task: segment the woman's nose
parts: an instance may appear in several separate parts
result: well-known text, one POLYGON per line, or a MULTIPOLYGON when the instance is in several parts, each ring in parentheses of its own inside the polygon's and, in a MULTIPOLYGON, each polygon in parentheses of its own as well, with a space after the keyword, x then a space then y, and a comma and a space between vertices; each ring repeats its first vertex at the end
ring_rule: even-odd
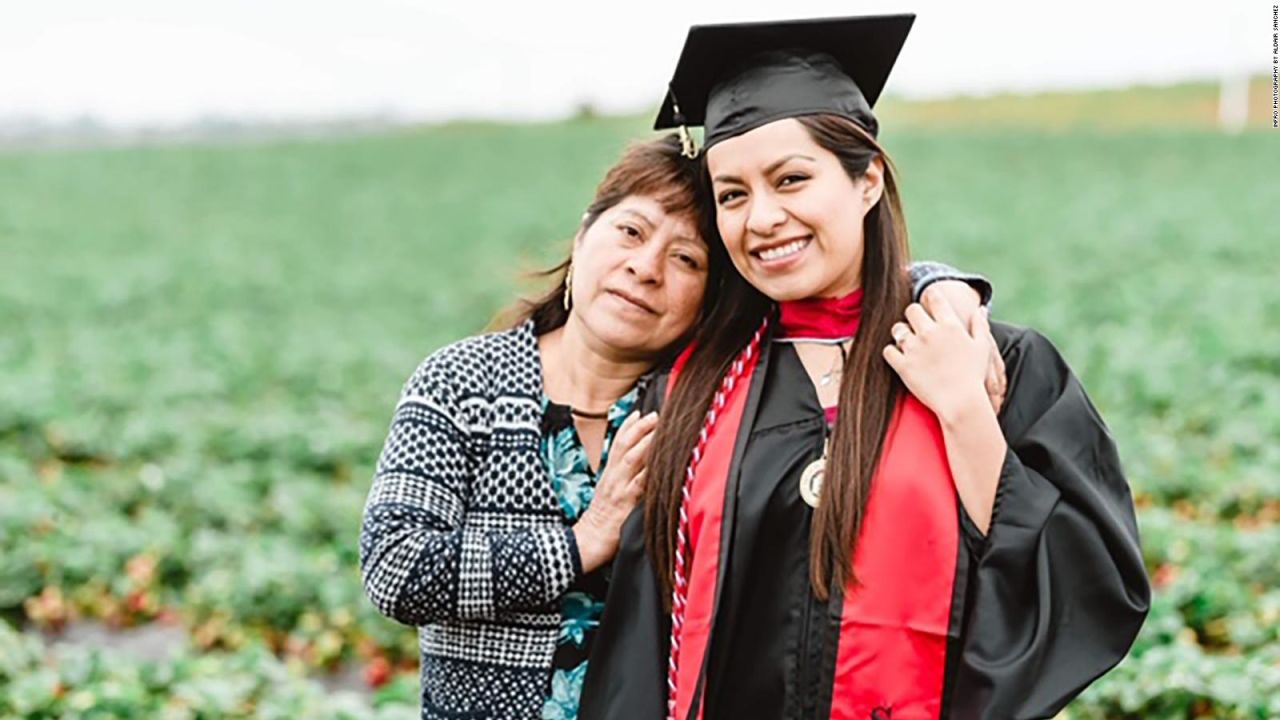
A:
POLYGON ((651 240, 640 247, 635 249, 628 258, 627 264, 628 270, 642 282, 661 282, 663 265, 661 243, 651 240))
POLYGON ((751 233, 761 236, 768 236, 773 234, 774 230, 786 221, 786 212, 770 193, 760 193, 751 199, 751 204, 748 210, 747 228, 751 233))

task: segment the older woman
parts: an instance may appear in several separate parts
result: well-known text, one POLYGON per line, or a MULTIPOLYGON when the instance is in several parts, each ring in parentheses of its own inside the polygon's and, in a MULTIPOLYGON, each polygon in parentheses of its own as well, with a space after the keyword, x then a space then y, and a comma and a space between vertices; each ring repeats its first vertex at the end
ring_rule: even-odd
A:
MULTIPOLYGON (((698 213, 700 163, 683 158, 675 137, 633 145, 604 177, 574 239, 571 258, 550 273, 557 283, 543 298, 525 304, 511 329, 468 338, 431 354, 404 385, 368 498, 359 548, 366 593, 382 613, 420 630, 423 718, 576 718, 579 691, 607 585, 607 565, 617 550, 621 524, 636 505, 644 484, 644 461, 657 417, 633 412, 651 369, 670 358, 692 334, 728 263, 721 248, 704 244, 698 213)), ((943 283, 967 314, 977 308, 976 295, 964 283, 943 283)), ((955 273, 944 266, 928 265, 915 268, 916 288, 955 273)))

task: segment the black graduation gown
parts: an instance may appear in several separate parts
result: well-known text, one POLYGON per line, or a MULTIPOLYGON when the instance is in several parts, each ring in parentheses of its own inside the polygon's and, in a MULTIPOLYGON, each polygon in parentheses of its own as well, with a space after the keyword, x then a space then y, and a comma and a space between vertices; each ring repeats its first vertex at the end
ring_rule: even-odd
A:
MULTIPOLYGON (((993 322, 991 327, 1005 362, 1010 385, 998 420, 1010 447, 999 480, 991 528, 984 538, 957 503, 960 530, 947 638, 941 717, 968 720, 1003 720, 1050 717, 1126 654, 1149 608, 1150 589, 1141 554, 1131 496, 1109 431, 1054 345, 1036 331, 993 322)), ((830 715, 841 597, 819 604, 808 582, 808 537, 812 512, 797 493, 800 471, 821 454, 825 420, 809 378, 791 345, 766 343, 751 385, 730 469, 726 493, 714 620, 699 684, 705 718, 825 718, 830 715)), ((669 622, 644 545, 642 510, 626 521, 604 613, 587 672, 579 715, 582 720, 649 720, 665 717, 669 622)), ((653 395, 659 398, 665 383, 656 383, 653 395)))

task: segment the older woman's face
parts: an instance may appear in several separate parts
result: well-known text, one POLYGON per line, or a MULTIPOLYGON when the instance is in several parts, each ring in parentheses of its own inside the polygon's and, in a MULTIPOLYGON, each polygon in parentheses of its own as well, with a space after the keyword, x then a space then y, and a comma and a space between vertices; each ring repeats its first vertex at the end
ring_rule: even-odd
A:
POLYGON ((697 320, 708 276, 708 253, 691 215, 667 213, 656 199, 632 195, 601 214, 575 242, 572 269, 572 314, 591 336, 621 356, 632 359, 647 359, 658 355, 688 332, 697 320))
POLYGON ((776 121, 718 143, 707 151, 708 170, 712 178, 717 225, 732 262, 746 279, 760 291, 777 301, 840 296, 860 286, 864 243, 863 220, 867 212, 879 201, 883 187, 883 166, 877 157, 857 181, 852 181, 835 155, 818 145, 800 122, 790 118, 776 121))

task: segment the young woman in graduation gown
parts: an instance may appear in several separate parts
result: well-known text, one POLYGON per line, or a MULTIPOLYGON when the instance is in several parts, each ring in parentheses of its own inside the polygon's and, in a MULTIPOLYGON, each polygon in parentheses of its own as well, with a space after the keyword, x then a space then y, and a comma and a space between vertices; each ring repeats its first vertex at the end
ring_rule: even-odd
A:
POLYGON ((962 322, 945 301, 910 302, 905 227, 893 170, 876 139, 878 125, 870 110, 911 23, 911 15, 778 25, 704 26, 693 30, 671 87, 689 107, 684 118, 670 98, 659 123, 706 123, 705 157, 719 235, 734 266, 702 331, 652 396, 664 400, 649 467, 644 511, 628 518, 614 566, 610 593, 584 687, 581 718, 835 718, 856 720, 1048 718, 1124 656, 1145 617, 1150 597, 1129 490, 1109 432, 1066 362, 1048 339, 1029 328, 990 322, 1008 372, 1007 395, 998 415, 983 392, 985 317, 962 322))

